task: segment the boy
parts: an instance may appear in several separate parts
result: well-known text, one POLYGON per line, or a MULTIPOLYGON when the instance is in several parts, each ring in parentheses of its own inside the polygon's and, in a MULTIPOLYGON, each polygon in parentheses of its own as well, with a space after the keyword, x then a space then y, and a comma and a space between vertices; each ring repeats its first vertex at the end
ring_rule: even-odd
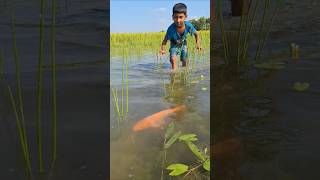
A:
POLYGON ((185 20, 187 17, 187 6, 182 3, 178 3, 174 5, 173 9, 173 13, 172 17, 174 22, 169 26, 165 37, 163 41, 161 46, 160 53, 161 55, 165 54, 165 47, 168 40, 170 40, 170 62, 173 70, 176 70, 177 65, 176 60, 177 60, 177 56, 180 55, 180 59, 182 63, 182 66, 186 66, 187 56, 187 33, 190 33, 191 35, 195 35, 196 44, 196 48, 197 50, 201 50, 200 45, 200 41, 199 34, 191 23, 185 20))

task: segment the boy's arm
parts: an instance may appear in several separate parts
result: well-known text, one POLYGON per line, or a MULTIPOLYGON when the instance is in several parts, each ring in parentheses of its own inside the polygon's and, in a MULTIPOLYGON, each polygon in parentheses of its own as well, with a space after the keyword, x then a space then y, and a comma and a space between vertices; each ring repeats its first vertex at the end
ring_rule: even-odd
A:
POLYGON ((165 47, 167 43, 168 39, 167 40, 167 36, 165 36, 164 40, 163 40, 161 45, 160 52, 161 55, 165 54, 165 47))
POLYGON ((198 31, 197 30, 194 34, 195 36, 196 44, 196 48, 197 50, 201 50, 200 41, 200 35, 198 31))

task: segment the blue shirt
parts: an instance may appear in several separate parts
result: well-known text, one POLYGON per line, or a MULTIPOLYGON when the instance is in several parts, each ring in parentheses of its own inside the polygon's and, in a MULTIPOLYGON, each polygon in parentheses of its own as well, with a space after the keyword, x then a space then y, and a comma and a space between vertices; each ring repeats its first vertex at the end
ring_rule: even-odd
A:
POLYGON ((185 27, 185 29, 182 35, 181 35, 177 32, 176 25, 173 23, 168 27, 166 35, 166 39, 169 40, 170 40, 171 44, 170 45, 171 47, 183 45, 186 45, 187 43, 186 38, 187 40, 187 35, 188 33, 192 35, 196 32, 196 30, 192 24, 188 21, 184 21, 185 27))

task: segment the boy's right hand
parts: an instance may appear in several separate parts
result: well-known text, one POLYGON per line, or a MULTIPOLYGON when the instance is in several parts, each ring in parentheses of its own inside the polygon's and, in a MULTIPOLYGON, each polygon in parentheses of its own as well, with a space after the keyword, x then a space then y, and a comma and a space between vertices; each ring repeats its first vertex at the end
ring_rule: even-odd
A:
POLYGON ((160 55, 165 55, 166 53, 163 47, 161 45, 160 52, 159 50, 160 55))

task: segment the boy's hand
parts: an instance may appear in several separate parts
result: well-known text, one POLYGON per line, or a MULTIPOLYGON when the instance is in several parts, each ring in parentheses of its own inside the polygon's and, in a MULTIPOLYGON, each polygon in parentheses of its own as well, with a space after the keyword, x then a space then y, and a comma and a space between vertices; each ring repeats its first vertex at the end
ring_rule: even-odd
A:
POLYGON ((161 46, 160 51, 159 50, 160 55, 165 55, 166 54, 165 50, 163 46, 161 46))
POLYGON ((196 44, 196 49, 199 51, 203 50, 202 49, 200 45, 201 44, 196 44))

